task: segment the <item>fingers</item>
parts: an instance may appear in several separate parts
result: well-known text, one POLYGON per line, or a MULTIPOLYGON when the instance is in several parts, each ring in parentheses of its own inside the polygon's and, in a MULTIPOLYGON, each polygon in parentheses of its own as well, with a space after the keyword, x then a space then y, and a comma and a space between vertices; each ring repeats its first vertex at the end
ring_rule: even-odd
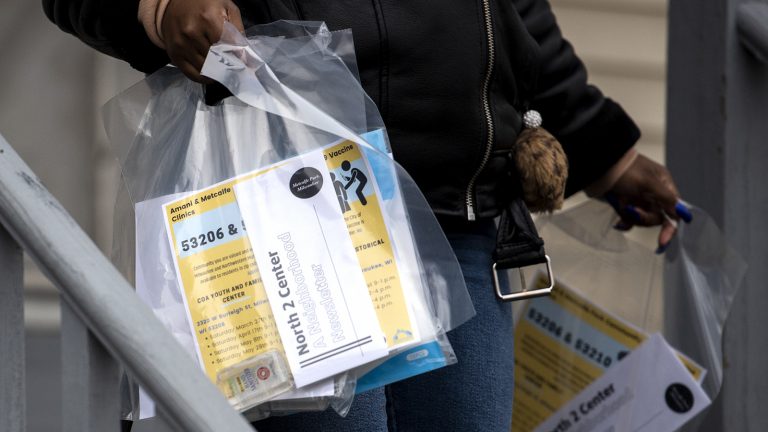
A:
MULTIPOLYGON (((659 254, 664 253, 674 237, 677 231, 678 225, 677 221, 660 210, 656 212, 650 212, 640 208, 631 205, 627 205, 620 208, 617 212, 622 219, 613 227, 620 231, 627 231, 636 225, 639 226, 651 226, 662 225, 658 237, 658 246, 655 253, 659 254)), ((690 215, 690 210, 686 210, 690 215)))
POLYGON ((664 216, 660 208, 646 209, 630 205, 626 205, 624 211, 624 212, 630 219, 634 225, 643 226, 647 227, 661 225, 665 220, 664 216))
POLYGON ((181 51, 181 56, 176 56, 180 51, 176 51, 174 55, 170 55, 170 49, 169 54, 172 63, 178 67, 188 78, 196 82, 205 83, 209 81, 209 79, 200 75, 200 71, 206 57, 198 51, 186 50, 181 51))
POLYGON ((189 0, 185 2, 173 1, 169 3, 162 21, 162 31, 165 41, 166 50, 172 63, 178 67, 187 77, 196 82, 207 83, 213 81, 199 74, 211 45, 219 41, 222 35, 224 22, 229 21, 242 32, 243 28, 242 20, 238 7, 230 0, 189 0))
POLYGON ((658 168, 656 177, 658 181, 649 183, 651 193, 660 207, 660 213, 664 218, 658 238, 658 247, 655 253, 660 254, 665 252, 677 231, 678 223, 681 220, 689 224, 692 220, 692 214, 688 205, 681 200, 678 190, 668 170, 658 164, 658 168))
POLYGON ((630 205, 621 206, 617 212, 621 219, 613 228, 622 231, 628 231, 634 226, 643 226, 647 227, 661 225, 658 237, 658 246, 656 253, 660 254, 665 252, 677 232, 679 219, 689 224, 692 220, 692 214, 687 204, 679 199, 674 206, 675 210, 674 216, 670 216, 663 210, 659 208, 655 211, 650 211, 630 205))
POLYGON ((182 72, 186 76, 190 79, 196 82, 201 82, 202 77, 199 72, 197 68, 191 64, 185 61, 181 62, 173 62, 182 72))
POLYGON ((666 214, 675 219, 679 218, 676 211, 676 206, 679 201, 679 193, 670 173, 666 168, 660 165, 656 164, 654 172, 655 181, 647 181, 648 190, 647 194, 650 195, 656 204, 661 207, 666 214))
POLYGON ((636 205, 629 202, 634 202, 622 197, 621 198, 610 192, 605 195, 606 199, 621 219, 621 224, 615 228, 625 231, 636 225, 641 226, 655 226, 664 223, 664 216, 663 211, 660 207, 649 202, 645 202, 636 205))
POLYGON ((201 82, 201 77, 199 72, 202 67, 210 45, 201 33, 196 33, 191 29, 187 31, 174 33, 172 36, 166 39, 166 50, 172 63, 178 67, 187 77, 196 82, 201 82))
POLYGON ((627 231, 634 226, 661 226, 658 236, 658 246, 657 253, 662 253, 667 249, 677 230, 678 221, 691 222, 692 214, 687 204, 680 200, 678 190, 670 173, 665 167, 645 157, 640 155, 614 189, 605 196, 607 200, 621 218, 620 222, 614 226, 617 230, 627 231))
POLYGON ((671 221, 667 220, 663 224, 659 234, 658 241, 658 247, 656 251, 657 255, 658 254, 664 253, 668 247, 677 231, 677 224, 671 221))

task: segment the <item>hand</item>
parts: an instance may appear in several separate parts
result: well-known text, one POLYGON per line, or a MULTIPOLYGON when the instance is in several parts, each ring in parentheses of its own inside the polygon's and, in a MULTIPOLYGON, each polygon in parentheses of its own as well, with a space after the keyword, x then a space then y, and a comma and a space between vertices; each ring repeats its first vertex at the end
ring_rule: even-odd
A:
POLYGON ((690 222, 691 218, 690 210, 681 203, 678 191, 668 170, 663 166, 642 155, 638 155, 636 159, 617 181, 605 196, 622 219, 617 228, 628 231, 633 225, 644 226, 652 226, 661 225, 661 230, 658 237, 658 253, 663 252, 671 241, 677 229, 677 223, 682 217, 685 222, 690 222))
POLYGON ((166 51, 172 63, 180 69, 191 80, 202 83, 209 83, 213 81, 201 76, 200 72, 211 45, 218 41, 222 34, 224 21, 230 21, 240 32, 244 31, 239 9, 231 0, 170 0, 162 19, 161 28, 166 51))

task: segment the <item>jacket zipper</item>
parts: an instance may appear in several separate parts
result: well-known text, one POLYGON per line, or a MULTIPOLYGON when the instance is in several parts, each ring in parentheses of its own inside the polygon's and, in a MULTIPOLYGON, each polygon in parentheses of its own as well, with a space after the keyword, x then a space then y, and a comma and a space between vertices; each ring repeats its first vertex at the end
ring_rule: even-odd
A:
POLYGON ((475 210, 474 188, 477 180, 481 172, 485 167, 490 157, 493 143, 494 127, 489 100, 489 91, 491 76, 494 68, 495 58, 495 48, 493 34, 493 26, 491 16, 490 0, 482 0, 488 51, 488 57, 486 73, 483 83, 482 96, 482 105, 486 119, 487 131, 487 137, 484 155, 478 168, 469 181, 466 192, 466 200, 467 216, 468 220, 473 221, 476 219, 475 210))

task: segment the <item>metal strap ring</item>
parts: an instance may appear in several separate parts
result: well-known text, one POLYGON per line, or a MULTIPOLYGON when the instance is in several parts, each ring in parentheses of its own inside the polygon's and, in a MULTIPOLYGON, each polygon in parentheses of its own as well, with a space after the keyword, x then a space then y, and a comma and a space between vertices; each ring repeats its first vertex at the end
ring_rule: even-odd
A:
POLYGON ((522 290, 506 294, 502 294, 497 271, 497 263, 494 263, 492 267, 492 272, 495 291, 497 298, 504 302, 508 302, 527 299, 549 295, 554 287, 554 279, 550 260, 549 256, 545 255, 545 260, 548 282, 548 287, 530 290, 526 290, 526 281, 521 267, 516 269, 519 271, 522 290))

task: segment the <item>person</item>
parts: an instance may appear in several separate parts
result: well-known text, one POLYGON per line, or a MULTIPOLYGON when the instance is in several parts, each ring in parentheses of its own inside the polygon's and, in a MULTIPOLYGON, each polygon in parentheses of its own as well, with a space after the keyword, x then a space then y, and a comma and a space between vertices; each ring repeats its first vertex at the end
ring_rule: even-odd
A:
POLYGON ((509 431, 511 416, 513 379, 512 309, 508 303, 501 303, 494 297, 490 271, 496 229, 493 220, 520 191, 511 160, 526 111, 535 110, 542 114, 543 126, 561 142, 569 163, 566 195, 587 189, 592 196, 606 196, 620 215, 619 228, 660 225, 659 252, 672 240, 681 209, 677 191, 670 173, 661 165, 636 152, 633 147, 641 132, 618 104, 587 83, 586 68, 562 36, 548 0, 444 0, 438 3, 426 0, 327 0, 43 0, 45 12, 60 28, 102 52, 124 60, 147 74, 171 62, 193 81, 210 82, 199 73, 210 45, 219 39, 225 19, 241 30, 251 25, 282 19, 324 21, 331 29, 352 28, 361 82, 379 109, 386 124, 395 159, 413 176, 436 214, 459 260, 478 315, 448 335, 460 363, 357 396, 346 419, 328 411, 273 418, 255 423, 258 430, 409 431, 509 431))
POLYGON ((343 183, 337 179, 335 174, 331 171, 330 175, 339 203, 342 214, 351 211, 348 201, 348 195, 343 183))
POLYGON ((364 194, 364 189, 367 183, 367 178, 363 172, 357 168, 352 168, 350 161, 343 161, 341 166, 342 170, 351 174, 350 176, 344 176, 347 181, 343 188, 347 190, 357 181, 357 186, 355 189, 355 194, 362 205, 367 205, 367 200, 364 194))

